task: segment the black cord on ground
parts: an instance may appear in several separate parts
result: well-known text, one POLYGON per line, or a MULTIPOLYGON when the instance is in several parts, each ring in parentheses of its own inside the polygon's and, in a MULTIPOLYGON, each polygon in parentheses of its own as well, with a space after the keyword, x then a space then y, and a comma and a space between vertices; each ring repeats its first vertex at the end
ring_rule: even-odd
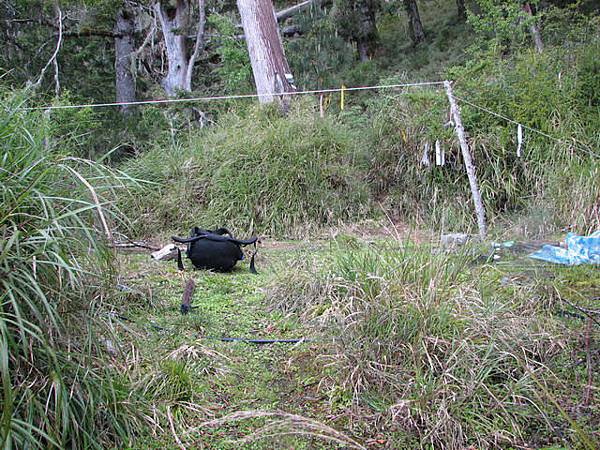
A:
POLYGON ((223 342, 240 342, 251 343, 261 345, 265 344, 282 343, 293 343, 314 342, 314 339, 298 338, 300 339, 258 339, 250 338, 228 337, 223 337, 205 336, 202 338, 213 340, 219 340, 223 342))
MULTIPOLYGON (((230 337, 200 336, 202 339, 219 340, 223 342, 241 342, 250 343, 258 345, 281 343, 293 344, 300 343, 308 343, 315 342, 315 339, 302 338, 282 339, 273 338, 275 339, 252 338, 230 337)), ((151 321, 149 325, 154 329, 158 331, 165 331, 172 332, 172 330, 162 327, 151 321)), ((114 314, 112 316, 124 321, 134 323, 131 319, 125 316, 114 314)), ((190 306, 190 309, 195 308, 194 306, 190 306)))

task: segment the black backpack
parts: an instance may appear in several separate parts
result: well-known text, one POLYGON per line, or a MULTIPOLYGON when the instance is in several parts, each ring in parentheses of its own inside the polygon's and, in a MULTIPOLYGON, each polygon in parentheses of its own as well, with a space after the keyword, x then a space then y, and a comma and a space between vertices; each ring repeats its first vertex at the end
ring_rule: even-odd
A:
MULTIPOLYGON (((254 244, 254 252, 251 257, 250 264, 250 272, 257 274, 254 263, 254 259, 257 252, 256 244, 258 240, 257 236, 247 240, 235 239, 229 231, 225 228, 220 228, 216 230, 205 230, 195 226, 191 231, 190 237, 186 238, 181 238, 173 235, 172 238, 175 242, 188 244, 186 254, 196 268, 224 272, 231 271, 238 261, 244 259, 244 255, 241 248, 243 246, 254 244)), ((178 248, 178 258, 177 260, 179 271, 184 269, 181 256, 181 252, 178 248)))

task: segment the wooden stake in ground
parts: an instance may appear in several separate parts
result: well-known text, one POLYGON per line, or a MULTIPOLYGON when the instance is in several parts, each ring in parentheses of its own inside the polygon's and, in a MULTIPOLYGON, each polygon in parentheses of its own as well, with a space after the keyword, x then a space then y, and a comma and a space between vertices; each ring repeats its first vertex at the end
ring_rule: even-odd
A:
POLYGON ((459 141, 470 185, 478 223, 480 238, 485 239, 487 232, 487 226, 485 216, 485 211, 482 200, 475 171, 475 167, 473 163, 461 118, 460 111, 453 95, 451 85, 449 81, 445 81, 444 84, 450 105, 452 118, 455 125, 455 131, 459 141))
POLYGON ((195 288, 195 284, 194 280, 190 278, 187 282, 185 288, 183 295, 181 306, 180 310, 183 315, 187 314, 191 309, 191 303, 193 295, 195 288))
POLYGON ((322 93, 319 97, 319 104, 320 118, 324 118, 324 102, 323 104, 324 98, 322 93))

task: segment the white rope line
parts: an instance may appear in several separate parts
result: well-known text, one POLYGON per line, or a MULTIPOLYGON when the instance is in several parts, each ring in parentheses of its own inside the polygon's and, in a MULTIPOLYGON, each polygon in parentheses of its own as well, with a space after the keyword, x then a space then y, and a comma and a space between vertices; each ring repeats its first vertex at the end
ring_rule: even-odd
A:
MULTIPOLYGON (((473 103, 463 98, 459 97, 455 95, 454 97, 458 100, 475 108, 502 119, 510 123, 512 123, 530 131, 538 134, 555 141, 559 143, 565 143, 566 139, 562 139, 548 134, 540 130, 530 127, 503 115, 495 112, 489 109, 479 105, 473 103)), ((600 157, 598 154, 578 143, 574 141, 573 144, 577 147, 586 152, 592 156, 596 157, 600 157)))
POLYGON ((420 86, 443 85, 443 81, 432 81, 428 82, 422 82, 395 84, 366 86, 336 88, 313 90, 298 91, 266 94, 241 94, 203 97, 170 99, 161 99, 140 101, 124 102, 99 103, 93 104, 65 105, 31 107, 21 108, 25 110, 42 110, 65 109, 90 108, 120 106, 179 103, 188 102, 202 102, 220 100, 230 100, 237 99, 258 98, 268 96, 292 96, 331 93, 344 91, 344 92, 395 88, 420 86))

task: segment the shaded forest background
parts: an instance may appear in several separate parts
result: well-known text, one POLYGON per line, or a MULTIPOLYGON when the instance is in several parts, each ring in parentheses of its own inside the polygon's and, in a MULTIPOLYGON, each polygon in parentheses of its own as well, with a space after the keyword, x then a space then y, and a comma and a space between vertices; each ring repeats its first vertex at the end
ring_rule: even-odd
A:
MULTIPOLYGON (((252 226, 263 233, 292 234, 295 228, 375 215, 382 201, 387 211, 401 220, 469 228, 473 222, 459 150, 447 121, 448 107, 442 91, 431 89, 406 89, 399 95, 383 90, 348 94, 343 112, 338 94, 324 96, 325 119, 317 122, 309 111, 318 109, 319 97, 297 101, 288 119, 273 125, 267 112, 254 110, 254 100, 49 111, 43 116, 55 137, 75 154, 123 166, 138 177, 158 182, 163 188, 142 187, 146 194, 156 196, 155 207, 127 204, 138 209, 136 234, 146 234, 197 221, 197 213, 206 215, 208 221, 232 221, 241 228, 252 226), (315 205, 297 210, 277 211, 278 199, 291 195, 283 204, 301 204, 307 200, 277 189, 252 180, 262 170, 277 179, 288 179, 283 167, 264 167, 281 160, 281 153, 291 155, 286 167, 314 157, 315 147, 334 151, 328 164, 315 159, 315 174, 298 182, 314 190, 315 205), (447 165, 425 169, 420 162, 424 147, 438 142, 445 148, 447 165), (248 169, 230 186, 222 186, 231 174, 214 168, 225 164, 248 169), (171 204, 196 204, 202 209, 191 214, 167 207, 171 204), (265 211, 265 205, 275 204, 275 211, 265 211)), ((516 158, 516 125, 463 104, 465 123, 471 138, 484 198, 491 221, 517 213, 545 219, 538 234, 566 225, 590 230, 598 225, 598 194, 596 165, 598 134, 598 19, 596 2, 531 2, 482 0, 477 2, 341 0, 275 4, 286 55, 297 90, 449 79, 456 80, 457 95, 557 139, 525 132, 525 158, 516 158)), ((1 6, 3 41, 0 64, 5 70, 1 83, 6 87, 24 89, 29 105, 62 105, 254 93, 253 74, 235 2, 123 2, 106 0, 101 2, 6 2, 1 6), (179 60, 165 43, 169 40, 179 41, 179 60), (175 30, 166 41, 164 30, 175 30)))

